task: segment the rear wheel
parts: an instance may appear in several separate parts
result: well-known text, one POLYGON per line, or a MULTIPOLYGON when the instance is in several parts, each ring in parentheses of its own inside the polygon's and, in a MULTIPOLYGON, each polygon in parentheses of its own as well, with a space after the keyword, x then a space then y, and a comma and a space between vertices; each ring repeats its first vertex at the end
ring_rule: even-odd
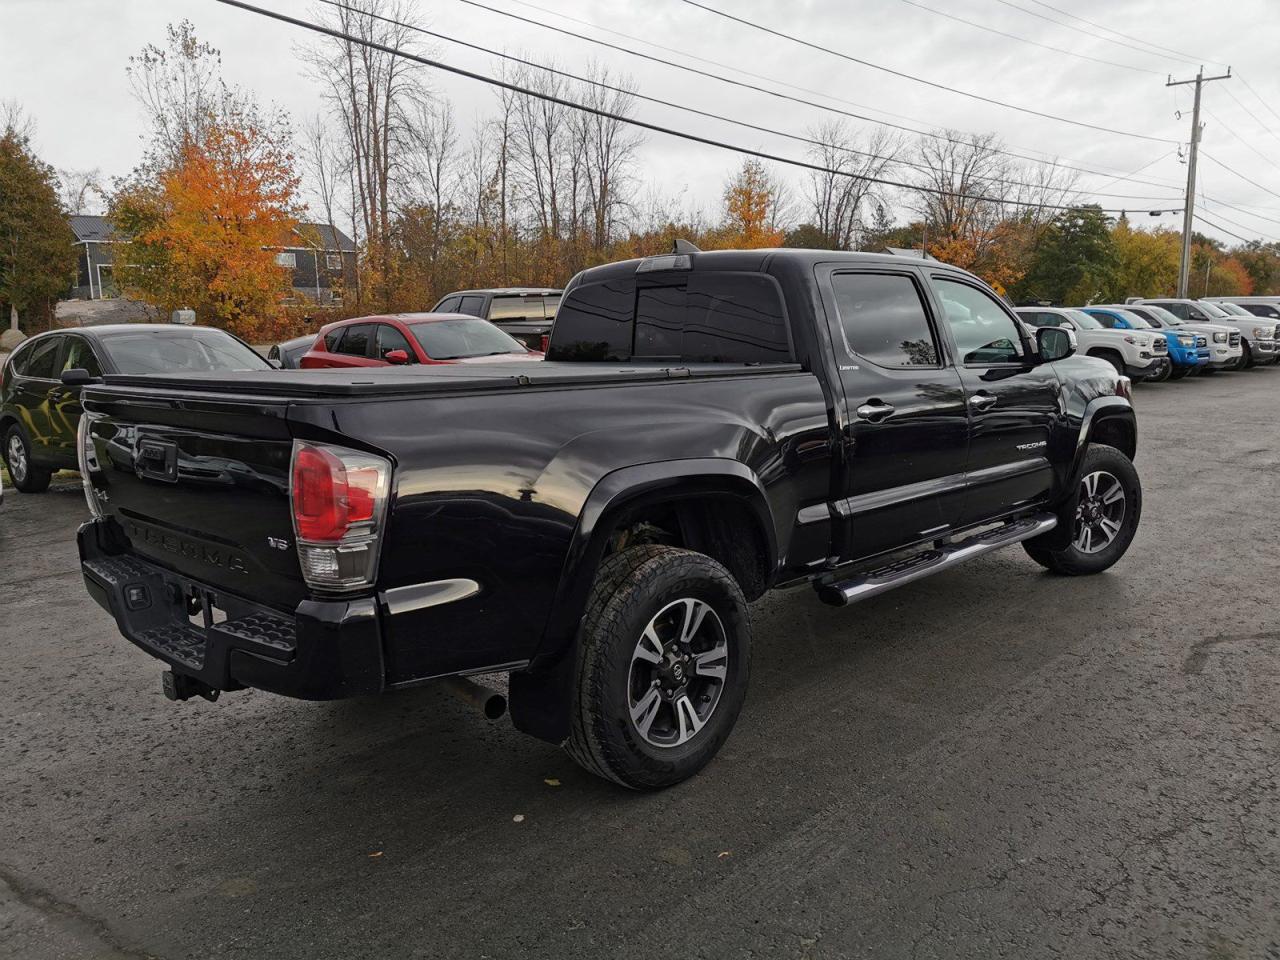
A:
POLYGON ((1100 573, 1116 563, 1127 551, 1135 534, 1141 517, 1142 493, 1138 474, 1131 461, 1118 449, 1102 444, 1093 444, 1086 453, 1081 478, 1072 499, 1066 503, 1059 515, 1061 523, 1071 523, 1069 546, 1059 549, 1048 548, 1043 541, 1055 536, 1059 531, 1024 542, 1024 548, 1030 557, 1051 571, 1069 575, 1100 573))
POLYGON ((588 771, 636 790, 671 786, 693 775, 709 762, 730 734, 745 699, 750 655, 750 626, 745 599, 736 581, 722 565, 702 554, 674 547, 647 545, 611 556, 601 565, 583 623, 571 735, 566 749, 588 771))
POLYGON ((31 445, 23 431, 17 424, 12 424, 5 433, 3 441, 3 458, 15 488, 24 493, 40 493, 47 489, 51 481, 52 471, 38 466, 33 462, 31 445))

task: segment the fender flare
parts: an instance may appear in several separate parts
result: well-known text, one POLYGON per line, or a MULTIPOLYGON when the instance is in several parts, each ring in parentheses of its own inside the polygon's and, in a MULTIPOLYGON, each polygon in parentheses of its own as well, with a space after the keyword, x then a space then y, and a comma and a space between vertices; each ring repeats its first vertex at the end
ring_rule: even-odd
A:
POLYGON ((525 733, 553 743, 562 743, 569 735, 578 630, 598 567, 617 517, 640 503, 651 504, 708 494, 739 498, 756 515, 768 552, 768 570, 777 570, 778 546, 772 511, 761 481, 743 462, 725 458, 696 458, 635 465, 609 472, 596 483, 584 502, 562 570, 541 643, 529 669, 511 674, 511 714, 514 725, 525 733))
POLYGON ((1133 433, 1135 448, 1137 439, 1136 418, 1130 401, 1120 396, 1113 395, 1094 398, 1085 405, 1076 436, 1076 445, 1072 460, 1063 485, 1063 500, 1054 508, 1059 516, 1059 525, 1040 540, 1055 549, 1065 548, 1069 543, 1072 526, 1064 512, 1082 477, 1085 456, 1097 425, 1108 420, 1123 419, 1133 433))

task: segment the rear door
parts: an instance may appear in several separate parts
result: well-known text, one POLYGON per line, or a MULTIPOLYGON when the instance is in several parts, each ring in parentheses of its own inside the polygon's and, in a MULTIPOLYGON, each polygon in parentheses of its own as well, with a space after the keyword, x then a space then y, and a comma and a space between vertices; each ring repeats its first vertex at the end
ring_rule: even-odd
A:
POLYGON ((1041 364, 1012 312, 991 293, 962 275, 930 272, 930 285, 939 314, 944 317, 972 422, 967 471, 967 489, 961 523, 966 525, 986 521, 1051 497, 1056 479, 1049 456, 1053 428, 1061 411, 1061 386, 1052 364, 1041 364))
POLYGON ((58 362, 65 338, 60 335, 43 337, 28 347, 19 365, 22 372, 15 378, 12 400, 23 426, 31 440, 33 458, 42 465, 50 465, 58 459, 57 438, 50 413, 50 394, 58 384, 59 367, 58 362))
POLYGON ((843 497, 835 504, 844 521, 845 544, 839 551, 842 560, 861 559, 915 542, 942 536, 959 521, 963 504, 969 421, 960 375, 949 361, 922 278, 914 269, 881 267, 857 269, 821 264, 817 269, 846 407, 842 477, 837 485, 843 497))

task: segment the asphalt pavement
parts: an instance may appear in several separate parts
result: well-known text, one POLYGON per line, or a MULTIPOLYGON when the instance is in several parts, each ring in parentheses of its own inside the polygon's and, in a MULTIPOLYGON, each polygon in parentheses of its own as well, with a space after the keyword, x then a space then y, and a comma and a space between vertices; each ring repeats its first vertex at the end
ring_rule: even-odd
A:
POLYGON ((692 782, 656 795, 629 793, 581 772, 563 752, 480 717, 442 688, 321 705, 250 691, 173 705, 161 693, 159 664, 126 642, 82 588, 73 533, 87 513, 74 476, 41 497, 6 490, 0 513, 0 957, 24 960, 178 958, 992 958, 1280 958, 1280 536, 1279 369, 1262 369, 1137 388, 1144 521, 1128 556, 1107 575, 1069 580, 1044 573, 1016 547, 845 610, 823 607, 807 588, 773 595, 754 605, 756 643, 748 704, 723 754, 692 782))

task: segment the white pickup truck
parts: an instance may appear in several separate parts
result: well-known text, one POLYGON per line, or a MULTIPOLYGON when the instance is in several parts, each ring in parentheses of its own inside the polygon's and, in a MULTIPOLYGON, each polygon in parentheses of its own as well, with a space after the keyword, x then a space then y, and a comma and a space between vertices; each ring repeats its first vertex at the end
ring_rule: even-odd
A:
POLYGON ((1241 339, 1242 357, 1238 365, 1242 367, 1274 363, 1280 355, 1277 348, 1277 324, 1268 318, 1234 316, 1215 303, 1188 299, 1144 299, 1137 302, 1137 306, 1152 305, 1162 307, 1182 320, 1192 323, 1207 323, 1229 327, 1239 332, 1241 339))
POLYGON ((1111 363, 1121 375, 1128 376, 1132 381, 1147 380, 1158 381, 1168 379, 1171 371, 1167 341, 1164 336, 1150 332, 1107 329, 1093 317, 1081 310, 1071 308, 1031 306, 1019 307, 1014 310, 1025 325, 1031 328, 1054 326, 1074 331, 1079 353, 1104 359, 1111 363))
POLYGON ((1213 323, 1198 321, 1185 321, 1167 309, 1151 303, 1130 303, 1122 305, 1109 305, 1109 309, 1124 310, 1143 318, 1153 329, 1191 333, 1203 337, 1209 349, 1209 370, 1233 370, 1241 368, 1244 363, 1244 345, 1241 332, 1236 326, 1224 323, 1213 323))

